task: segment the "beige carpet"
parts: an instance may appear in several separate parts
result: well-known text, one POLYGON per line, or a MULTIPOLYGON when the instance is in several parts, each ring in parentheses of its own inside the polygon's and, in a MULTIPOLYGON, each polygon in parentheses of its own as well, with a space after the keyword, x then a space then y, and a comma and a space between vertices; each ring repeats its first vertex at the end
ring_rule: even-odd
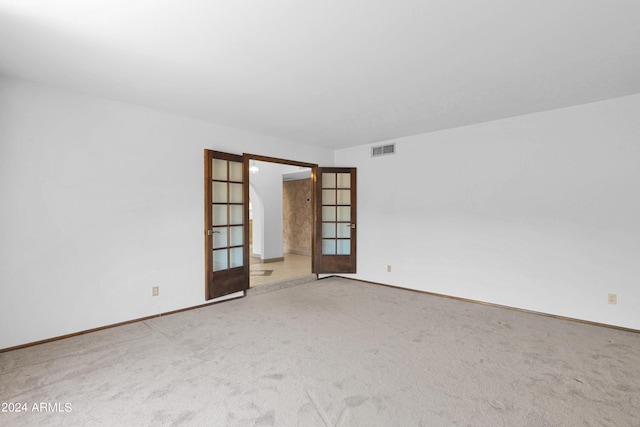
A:
POLYGON ((16 351, 0 354, 0 402, 27 403, 27 413, 0 412, 0 426, 77 425, 320 426, 628 426, 640 424, 640 335, 340 279, 326 279, 195 310, 16 351), (46 412, 34 412, 34 403, 51 410, 46 412))

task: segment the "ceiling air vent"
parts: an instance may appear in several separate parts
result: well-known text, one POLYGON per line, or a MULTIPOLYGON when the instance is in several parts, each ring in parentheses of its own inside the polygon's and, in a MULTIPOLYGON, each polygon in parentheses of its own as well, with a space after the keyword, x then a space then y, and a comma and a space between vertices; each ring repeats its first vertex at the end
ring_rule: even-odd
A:
POLYGON ((379 146, 373 147, 371 149, 371 156, 374 157, 392 154, 395 154, 395 144, 390 144, 388 145, 379 146))

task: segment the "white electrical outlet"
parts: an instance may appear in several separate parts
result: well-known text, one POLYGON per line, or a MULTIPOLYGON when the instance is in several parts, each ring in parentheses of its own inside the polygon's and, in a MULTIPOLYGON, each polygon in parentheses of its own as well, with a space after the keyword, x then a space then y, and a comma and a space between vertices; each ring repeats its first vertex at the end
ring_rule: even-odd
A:
POLYGON ((608 293, 608 304, 617 304, 617 294, 608 293))
POLYGON ((152 286, 152 296, 158 296, 159 294, 159 288, 158 286, 154 286, 153 288, 152 286))
POLYGON ((387 265, 387 272, 391 272, 391 265, 387 265))

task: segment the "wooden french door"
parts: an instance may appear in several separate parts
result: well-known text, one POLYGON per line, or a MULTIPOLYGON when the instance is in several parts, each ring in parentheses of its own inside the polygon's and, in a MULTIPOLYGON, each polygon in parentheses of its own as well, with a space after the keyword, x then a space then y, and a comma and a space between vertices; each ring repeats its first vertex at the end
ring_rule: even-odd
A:
POLYGON ((315 220, 315 245, 314 272, 318 274, 345 273, 356 273, 356 267, 356 172, 355 168, 325 168, 316 168, 315 185, 315 199, 316 203, 315 220))
MULTIPOLYGON (((249 159, 258 158, 285 164, 293 164, 289 161, 253 155, 239 155, 204 149, 205 171, 204 193, 205 203, 205 245, 206 287, 205 298, 208 300, 247 290, 249 286, 249 159)), ((315 230, 312 239, 312 269, 315 274, 356 273, 356 168, 323 168, 305 164, 314 168, 314 189, 313 193, 315 230)))
POLYGON ((205 254, 206 276, 206 299, 209 300, 249 289, 249 250, 248 201, 249 197, 248 172, 243 156, 209 150, 204 151, 205 164, 205 254))

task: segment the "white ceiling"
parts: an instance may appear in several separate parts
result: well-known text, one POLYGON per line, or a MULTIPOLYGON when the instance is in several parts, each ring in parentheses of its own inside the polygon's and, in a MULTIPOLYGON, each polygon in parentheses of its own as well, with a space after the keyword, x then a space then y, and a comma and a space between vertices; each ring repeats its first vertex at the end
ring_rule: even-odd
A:
POLYGON ((632 0, 231 0, 0 0, 0 74, 27 79, 239 128, 324 147, 345 147, 616 97, 640 93, 640 1, 632 0))

